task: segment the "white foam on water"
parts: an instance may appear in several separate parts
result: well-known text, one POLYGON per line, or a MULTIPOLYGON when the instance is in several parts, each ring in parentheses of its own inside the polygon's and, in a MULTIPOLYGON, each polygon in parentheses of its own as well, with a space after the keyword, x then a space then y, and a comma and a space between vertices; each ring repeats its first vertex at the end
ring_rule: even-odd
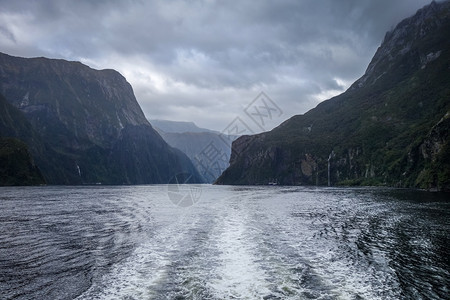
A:
POLYGON ((228 208, 227 214, 221 225, 222 229, 217 237, 217 242, 221 249, 218 259, 220 265, 215 271, 217 279, 213 280, 208 284, 214 295, 219 299, 260 299, 270 293, 268 286, 267 276, 257 263, 258 259, 255 254, 253 245, 247 231, 244 213, 228 208))
MULTIPOLYGON (((104 299, 302 299, 357 299, 444 298, 449 293, 444 281, 449 277, 445 267, 432 259, 442 245, 433 238, 432 227, 424 226, 420 232, 421 222, 407 222, 411 216, 405 211, 403 202, 394 207, 395 203, 370 199, 370 193, 361 194, 340 190, 273 187, 265 188, 203 186, 202 200, 189 207, 176 207, 168 197, 166 186, 110 188, 69 189, 57 187, 57 193, 43 194, 39 208, 29 218, 44 229, 60 222, 76 224, 63 233, 75 236, 79 229, 84 241, 93 243, 75 260, 72 251, 54 253, 68 259, 56 261, 54 268, 64 263, 71 272, 78 265, 87 265, 80 270, 86 278, 81 286, 65 274, 55 279, 55 284, 46 290, 36 285, 33 298, 40 299, 53 290, 59 289, 57 295, 69 295, 71 287, 78 294, 92 281, 92 286, 77 300, 104 299), (54 199, 63 198, 71 194, 70 201, 57 203, 54 199), (80 222, 75 222, 76 213, 83 217, 80 222), (58 219, 52 219, 53 212, 58 213, 58 219), (400 282, 410 283, 406 288, 400 282)), ((11 245, 10 253, 26 240, 22 261, 30 265, 43 263, 51 253, 41 257, 38 250, 60 240, 47 240, 50 230, 29 240, 36 230, 30 232, 22 218, 15 223, 3 216, 5 226, 20 225, 13 236, 3 233, 0 237, 11 245), (40 249, 29 248, 30 244, 40 249)), ((4 210, 11 206, 17 207, 12 212, 26 215, 29 209, 28 201, 5 201, 1 203, 4 210)), ((443 219, 438 223, 429 223, 438 231, 445 229, 443 219)), ((63 232, 53 232, 51 237, 60 238, 63 232)), ((56 246, 68 246, 66 239, 56 246)), ((35 273, 47 270, 45 265, 35 273)))
MULTIPOLYGON (((295 299, 307 298, 322 299, 397 299, 400 295, 394 290, 399 290, 395 272, 389 267, 390 261, 386 253, 369 243, 363 244, 371 249, 367 257, 358 247, 357 240, 368 225, 366 219, 359 219, 358 211, 353 208, 352 215, 346 215, 345 198, 342 203, 330 203, 328 199, 323 200, 315 198, 299 201, 298 194, 280 194, 275 195, 271 192, 256 195, 241 193, 238 197, 233 195, 224 200, 219 197, 212 197, 194 205, 188 214, 169 215, 167 223, 156 222, 159 227, 154 230, 154 235, 136 249, 129 258, 118 264, 89 290, 77 299, 162 299, 166 298, 193 299, 242 299, 262 299, 266 298, 295 299), (353 223, 342 223, 342 219, 353 223)), ((375 206, 373 214, 380 213, 375 206)))
MULTIPOLYGON (((339 299, 352 299, 357 295, 365 299, 395 299, 401 296, 395 291, 399 291, 396 275, 390 267, 387 254, 371 246, 368 258, 356 247, 356 239, 362 235, 361 231, 366 226, 364 220, 360 228, 347 229, 347 239, 344 243, 342 239, 342 227, 341 219, 348 217, 345 212, 346 208, 340 203, 333 204, 325 203, 323 207, 316 207, 317 203, 311 202, 314 206, 308 208, 308 203, 304 201, 302 209, 319 212, 327 211, 326 217, 313 218, 309 226, 304 227, 294 218, 286 218, 281 221, 282 225, 294 232, 301 232, 308 234, 318 233, 305 239, 292 234, 287 238, 300 256, 309 262, 314 273, 319 277, 321 282, 329 289, 328 294, 339 299)), ((374 207, 372 213, 377 214, 378 210, 374 207)))
POLYGON ((180 220, 161 228, 149 241, 143 243, 126 259, 122 262, 114 266, 111 271, 104 275, 99 282, 94 282, 93 286, 86 292, 76 299, 78 300, 89 299, 148 299, 155 295, 152 291, 166 277, 168 268, 172 262, 171 256, 171 252, 179 246, 179 241, 183 239, 189 226, 181 218, 180 220))

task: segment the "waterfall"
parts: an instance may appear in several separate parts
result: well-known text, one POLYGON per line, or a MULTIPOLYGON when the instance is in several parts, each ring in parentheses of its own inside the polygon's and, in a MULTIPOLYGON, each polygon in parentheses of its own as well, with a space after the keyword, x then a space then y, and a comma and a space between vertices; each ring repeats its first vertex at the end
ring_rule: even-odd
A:
POLYGON ((330 169, 331 163, 331 158, 333 157, 334 153, 333 149, 328 158, 328 186, 331 186, 330 169))

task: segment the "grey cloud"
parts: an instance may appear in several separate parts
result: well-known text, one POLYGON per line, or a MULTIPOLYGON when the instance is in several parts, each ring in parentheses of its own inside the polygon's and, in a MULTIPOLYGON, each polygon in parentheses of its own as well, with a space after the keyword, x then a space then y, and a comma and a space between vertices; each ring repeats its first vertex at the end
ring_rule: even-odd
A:
POLYGON ((133 74, 134 69, 148 68, 128 78, 135 89, 136 94, 146 113, 157 119, 169 111, 185 112, 184 120, 192 120, 191 116, 199 117, 199 111, 221 107, 222 101, 235 110, 232 114, 239 114, 239 103, 263 89, 276 98, 292 112, 302 113, 317 104, 316 96, 331 91, 341 91, 346 88, 336 80, 350 82, 361 76, 387 30, 429 2, 428 0, 376 1, 370 0, 316 1, 310 0, 262 1, 216 1, 212 0, 178 1, 86 1, 53 0, 33 1, 0 1, 0 35, 8 38, 0 41, 0 50, 13 55, 32 56, 46 56, 87 61, 99 68, 116 68, 122 73, 133 74), (195 98, 206 97, 210 91, 214 105, 205 106, 203 101, 196 101, 195 98), (159 89, 148 76, 159 77, 165 87, 159 89), (172 106, 164 112, 165 102, 172 106))
POLYGON ((0 35, 14 43, 16 43, 16 40, 14 34, 5 26, 0 26, 0 35))

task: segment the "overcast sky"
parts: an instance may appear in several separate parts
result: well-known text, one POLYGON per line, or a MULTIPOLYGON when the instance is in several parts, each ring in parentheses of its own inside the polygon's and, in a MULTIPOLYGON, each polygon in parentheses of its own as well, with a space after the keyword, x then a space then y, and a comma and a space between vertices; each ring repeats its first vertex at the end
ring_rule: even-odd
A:
POLYGON ((266 131, 293 115, 303 113, 314 107, 321 101, 343 92, 354 81, 362 75, 385 34, 404 18, 414 14, 416 10, 431 2, 423 0, 278 0, 228 1, 201 0, 195 1, 160 1, 52 0, 0 0, 0 51, 14 56, 61 58, 80 61, 96 69, 113 68, 126 77, 133 87, 137 99, 148 118, 184 121, 193 121, 199 126, 221 131, 238 116, 255 132, 260 130, 254 127, 243 111, 262 90, 281 109, 282 115, 274 115, 272 122, 264 125, 266 131))

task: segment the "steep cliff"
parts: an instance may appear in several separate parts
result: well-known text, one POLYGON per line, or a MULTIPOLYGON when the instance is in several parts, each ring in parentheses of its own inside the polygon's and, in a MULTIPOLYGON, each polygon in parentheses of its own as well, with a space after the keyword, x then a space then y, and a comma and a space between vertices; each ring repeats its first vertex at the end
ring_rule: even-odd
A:
MULTIPOLYGON (((39 134, 28 121, 23 113, 11 104, 0 94, 0 137, 11 137, 23 142, 26 144, 26 148, 36 165, 46 177, 46 181, 52 182, 56 179, 62 182, 69 182, 78 179, 76 175, 64 170, 69 169, 72 165, 70 161, 66 159, 64 155, 58 153, 51 148, 42 138, 39 134)), ((30 184, 30 181, 22 181, 21 184, 24 185, 30 184)), ((18 185, 21 180, 17 177, 15 185, 18 185)), ((5 167, 6 160, 4 160, 0 167, 5 167)))
POLYGON ((323 102, 305 114, 293 117, 271 131, 257 135, 242 137, 234 142, 230 166, 216 182, 220 184, 265 184, 276 179, 280 184, 297 185, 382 185, 446 189, 450 188, 448 139, 446 127, 450 105, 450 40, 450 2, 433 2, 397 25, 393 31, 387 33, 385 38, 368 67, 364 75, 343 94, 323 102))
POLYGON ((29 152, 27 145, 19 140, 12 138, 0 138, 0 186, 19 185, 32 185, 45 184, 45 181, 39 169, 35 164, 29 152))
POLYGON ((48 183, 60 184, 106 183, 111 184, 166 183, 177 173, 193 173, 193 181, 199 181, 200 177, 190 161, 185 155, 167 145, 149 124, 134 96, 132 88, 122 75, 113 70, 95 70, 78 62, 41 58, 19 58, 0 53, 0 91, 9 103, 17 109, 32 129, 34 138, 25 137, 27 129, 18 129, 16 125, 4 126, 0 136, 10 136, 19 138, 26 143, 48 183), (122 157, 132 158, 131 160, 117 159, 122 157))

